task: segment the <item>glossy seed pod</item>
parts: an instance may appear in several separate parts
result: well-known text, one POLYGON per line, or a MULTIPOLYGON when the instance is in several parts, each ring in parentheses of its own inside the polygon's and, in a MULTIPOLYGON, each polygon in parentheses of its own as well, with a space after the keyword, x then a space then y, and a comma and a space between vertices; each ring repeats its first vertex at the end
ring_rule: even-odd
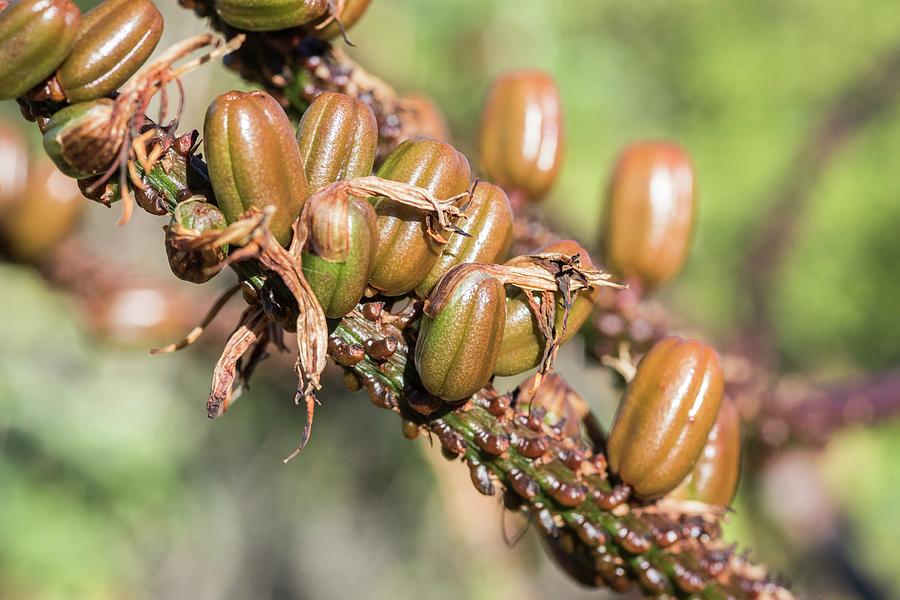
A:
POLYGON ((371 108, 363 102, 340 93, 325 92, 316 97, 304 114, 299 125, 296 136, 311 192, 316 191, 336 181, 371 175, 378 139, 378 130, 375 116, 371 108))
POLYGON ((398 143, 411 138, 423 136, 450 143, 450 133, 445 117, 434 101, 426 96, 413 94, 402 97, 398 104, 401 117, 401 130, 398 143))
POLYGON ((714 349, 700 342, 669 336, 656 343, 640 362, 620 404, 609 437, 607 453, 610 469, 632 487, 635 495, 645 499, 659 498, 670 492, 690 473, 699 457, 717 417, 723 394, 723 372, 719 356, 714 349))
POLYGON ((416 291, 420 297, 425 298, 440 278, 454 266, 464 263, 496 263, 503 260, 511 244, 513 231, 513 216, 509 201, 505 193, 500 187, 481 181, 476 188, 466 213, 467 219, 461 222, 460 227, 469 237, 454 232, 443 252, 424 280, 417 286, 416 291))
MULTIPOLYGON (((222 267, 227 256, 227 246, 208 250, 179 250, 172 244, 176 229, 170 226, 167 230, 165 246, 170 267, 174 275, 182 280, 194 283, 204 283, 216 275, 222 267)), ((208 231, 223 230, 228 226, 224 215, 216 206, 208 203, 204 197, 196 196, 178 204, 172 214, 172 223, 197 233, 208 231)))
POLYGON ((723 400, 715 423, 708 437, 705 445, 692 471, 668 497, 679 499, 696 500, 709 504, 728 507, 734 497, 739 478, 741 458, 741 420, 739 412, 732 401, 726 396, 723 400))
MULTIPOLYGON (((347 31, 356 24, 368 8, 372 0, 345 0, 339 14, 337 17, 340 21, 340 25, 347 31)), ((320 26, 332 16, 326 14, 310 27, 312 34, 318 38, 327 40, 337 37, 341 35, 341 28, 333 18, 326 26, 320 26)))
POLYGON ((104 98, 98 100, 71 105, 55 113, 48 122, 43 135, 43 145, 48 155, 62 172, 73 178, 82 179, 99 175, 107 171, 117 158, 122 140, 112 135, 110 124, 113 117, 114 102, 104 98))
POLYGON ((481 164, 488 178, 508 190, 523 194, 530 199, 538 199, 544 196, 555 181, 562 162, 564 140, 561 102, 556 84, 548 74, 537 70, 523 70, 504 74, 496 79, 488 95, 483 112, 480 143, 481 164))
POLYGON ((260 91, 249 92, 231 91, 217 97, 208 108, 204 124, 205 151, 211 180, 217 202, 229 223, 233 222, 252 206, 262 209, 271 206, 275 210, 269 221, 269 228, 277 240, 285 246, 290 241, 292 224, 299 214, 309 193, 303 164, 290 121, 281 106, 270 95, 260 91))
POLYGON ((415 350, 415 364, 422 383, 429 392, 449 402, 461 400, 482 388, 490 381, 503 335, 506 308, 503 284, 496 278, 481 271, 478 265, 459 265, 446 274, 438 283, 425 306, 415 350))
POLYGON ((75 44, 56 75, 69 103, 81 102, 106 96, 115 91, 145 63, 159 42, 163 29, 163 17, 151 0, 107 0, 84 15, 75 44))
POLYGON ((28 178, 28 149, 26 140, 17 128, 0 121, 0 220, 2 220, 7 208, 17 203, 24 192, 28 178))
POLYGON ((696 209, 693 168, 689 156, 678 146, 669 142, 643 142, 634 144, 624 150, 616 164, 608 192, 603 223, 603 242, 607 264, 617 275, 638 279, 645 288, 657 287, 677 275, 685 261, 690 245, 696 209))
POLYGON ((377 219, 374 210, 366 199, 350 198, 343 205, 327 200, 311 205, 308 210, 309 239, 302 259, 304 275, 328 318, 340 318, 349 313, 364 295, 378 244, 377 219))
POLYGON ((329 8, 329 0, 215 0, 215 8, 220 18, 228 24, 239 29, 249 31, 275 31, 294 27, 308 23, 323 16, 329 8))
POLYGON ((0 12, 0 100, 8 99, 23 95, 36 85, 48 78, 65 59, 74 44, 82 14, 77 6, 69 0, 14 0, 0 12))
MULTIPOLYGON (((369 284, 388 296, 401 295, 413 290, 427 275, 438 259, 445 246, 428 235, 424 212, 383 198, 372 198, 378 217, 379 243, 369 284)), ((412 184, 426 189, 440 199, 447 199, 465 191, 469 185, 470 167, 466 157, 446 143, 427 138, 416 138, 402 143, 387 158, 376 174, 383 178, 412 184)))
MULTIPOLYGON (((516 375, 538 366, 543 356, 546 339, 540 328, 526 297, 522 291, 516 288, 510 288, 507 293, 507 314, 504 337, 496 365, 495 374, 504 376, 516 375)), ((570 310, 565 332, 560 339, 561 344, 568 342, 578 331, 589 317, 593 309, 595 291, 584 290, 576 293, 574 301, 570 310)), ((593 270, 594 266, 587 251, 573 240, 565 240, 542 248, 539 252, 558 252, 570 255, 579 254, 582 267, 593 270)), ((564 311, 562 296, 557 292, 555 327, 562 328, 564 311)))
POLYGON ((76 229, 86 203, 75 182, 59 172, 49 160, 43 159, 29 170, 27 184, 17 202, 6 211, 0 221, 0 237, 7 252, 18 261, 38 263, 76 229))

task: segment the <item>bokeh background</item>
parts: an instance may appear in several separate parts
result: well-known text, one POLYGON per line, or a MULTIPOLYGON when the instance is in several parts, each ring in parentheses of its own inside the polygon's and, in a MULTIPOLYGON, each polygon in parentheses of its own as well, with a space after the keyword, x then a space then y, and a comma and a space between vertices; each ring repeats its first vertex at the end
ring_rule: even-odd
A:
MULTIPOLYGON (((322 399, 311 444, 292 464, 280 463, 296 443, 304 416, 292 406, 293 378, 284 360, 263 366, 251 391, 223 419, 207 421, 204 408, 216 345, 205 345, 171 356, 151 358, 146 349, 183 333, 157 320, 173 307, 201 315, 219 281, 201 291, 171 280, 167 296, 138 284, 167 276, 160 220, 140 212, 125 228, 115 227, 119 210, 90 205, 77 242, 95 252, 136 290, 103 314, 82 310, 30 266, 0 265, 0 598, 596 598, 603 594, 573 585, 546 559, 532 533, 509 550, 501 531, 514 535, 523 523, 471 489, 465 468, 444 462, 425 440, 404 441, 394 414, 374 409, 363 394, 348 394, 335 377, 322 399)), ((782 260, 766 282, 779 369, 825 382, 889 369, 900 360, 900 120, 900 6, 881 0, 627 1, 377 0, 352 35, 351 55, 402 91, 430 94, 447 114, 456 144, 474 160, 481 103, 492 76, 510 67, 540 67, 556 76, 565 104, 567 147, 562 177, 545 206, 555 222, 590 244, 599 233, 601 193, 618 149, 637 138, 676 138, 695 158, 701 198, 699 226, 691 259, 682 277, 660 295, 674 312, 721 344, 733 344, 748 316, 746 268, 762 225, 786 195, 799 210, 782 260)), ((754 466, 744 481, 727 533, 790 577, 803 595, 832 598, 900 597, 900 511, 900 426, 887 420, 870 428, 847 428, 818 449, 789 448, 754 466)), ((189 101, 183 127, 200 127, 207 102, 217 93, 244 85, 217 64, 186 76, 189 101)), ((604 375, 572 343, 560 367, 608 420, 614 404, 594 391, 604 375)), ((170 0, 157 2, 167 18, 163 46, 203 30, 204 24, 170 0)), ((15 123, 16 105, 4 103, 0 116, 15 123)), ((37 128, 22 126, 38 151, 37 128)))

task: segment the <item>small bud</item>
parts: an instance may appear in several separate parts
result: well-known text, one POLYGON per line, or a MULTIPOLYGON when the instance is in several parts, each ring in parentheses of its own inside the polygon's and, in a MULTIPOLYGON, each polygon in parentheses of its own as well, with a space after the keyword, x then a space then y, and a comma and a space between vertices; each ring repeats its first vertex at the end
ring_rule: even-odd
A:
POLYGON ((215 9, 220 18, 228 24, 238 29, 249 31, 275 31, 298 26, 312 21, 324 15, 329 7, 329 0, 216 0, 215 9))
POLYGON ((50 118, 43 136, 43 144, 47 153, 61 171, 68 176, 78 179, 83 179, 102 174, 116 161, 123 139, 113 131, 112 123, 114 108, 114 101, 105 98, 72 105, 57 112, 50 118))
POLYGON ((464 263, 496 263, 504 258, 512 240, 513 215, 508 198, 501 188, 492 184, 481 182, 477 186, 466 212, 466 219, 460 223, 460 229, 469 236, 456 232, 452 234, 448 243, 435 265, 416 289, 420 297, 426 297, 439 279, 454 266, 464 263))
POLYGON ((128 80, 147 60, 159 42, 163 29, 163 17, 151 0, 107 0, 84 15, 75 43, 68 57, 59 69, 57 77, 69 103, 76 103, 107 96, 128 80))
POLYGON ((0 10, 0 88, 0 100, 10 99, 24 94, 32 88, 52 75, 69 53, 75 41, 81 19, 81 12, 71 0, 17 0, 0 10))
POLYGON ((375 115, 367 104, 343 94, 326 92, 316 97, 304 114, 300 122, 296 136, 311 192, 315 192, 329 184, 342 180, 370 175, 373 166, 378 139, 378 130, 375 115))
POLYGON ((201 195, 178 204, 173 212, 171 224, 166 228, 166 250, 171 270, 180 279, 194 283, 205 283, 218 273, 227 258, 227 246, 204 249, 186 249, 179 246, 180 239, 190 238, 207 231, 216 231, 225 229, 227 225, 225 217, 219 209, 205 200, 201 195))
POLYGON ((231 91, 217 97, 208 108, 204 124, 205 148, 210 177, 217 202, 229 223, 233 222, 252 206, 261 209, 271 206, 275 210, 269 221, 269 228, 279 242, 286 246, 292 237, 291 225, 299 214, 308 195, 308 186, 300 153, 293 135, 293 129, 283 109, 271 96, 262 91, 247 92, 231 91))
POLYGON ((689 251, 695 214, 695 200, 693 167, 687 154, 677 145, 667 142, 644 142, 631 145, 623 151, 615 167, 608 193, 603 222, 605 257, 611 270, 624 277, 636 278, 645 288, 655 288, 676 276, 681 269, 689 251))
POLYGON ((620 404, 609 437, 607 452, 610 469, 632 487, 635 495, 644 499, 656 499, 672 491, 690 472, 698 459, 716 419, 723 393, 723 370, 716 350, 699 342, 670 337, 657 342, 639 363, 635 377, 630 383, 620 404))
POLYGON ((548 74, 534 69, 508 73, 497 78, 490 91, 483 112, 480 143, 481 165, 489 178, 512 193, 520 193, 531 199, 539 199, 546 194, 554 182, 561 165, 564 141, 561 104, 556 84, 548 74))
POLYGON ((463 264, 449 271, 437 284, 425 306, 415 351, 415 364, 422 383, 428 391, 448 402, 462 400, 487 385, 491 378, 502 338, 506 310, 504 287, 499 279, 481 270, 479 265, 463 264))
MULTIPOLYGON (((383 198, 372 198, 378 217, 379 242, 370 283, 387 296, 401 295, 413 290, 428 274, 440 256, 445 245, 429 236, 425 212, 416 208, 389 201, 383 198)), ((465 191, 469 185, 470 171, 468 160, 450 145, 429 138, 418 138, 401 143, 387 158, 377 173, 379 177, 411 184, 424 188, 443 201, 465 191)))
POLYGON ((328 40, 342 35, 341 26, 347 31, 356 24, 366 11, 372 0, 345 0, 339 14, 335 15, 327 14, 309 26, 312 33, 317 38, 328 40), (337 20, 341 21, 339 27, 337 20))

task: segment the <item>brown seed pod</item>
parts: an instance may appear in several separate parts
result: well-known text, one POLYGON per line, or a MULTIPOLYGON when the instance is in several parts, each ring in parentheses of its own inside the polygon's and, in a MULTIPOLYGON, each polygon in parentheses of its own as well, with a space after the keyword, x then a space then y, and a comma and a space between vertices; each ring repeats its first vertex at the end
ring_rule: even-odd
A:
POLYGON ((619 275, 635 279, 648 289, 656 288, 676 276, 683 266, 689 250, 696 210, 693 167, 689 157, 683 149, 671 142, 640 142, 627 147, 618 158, 609 187, 603 221, 603 244, 608 267, 619 275))
POLYGON ((109 95, 125 82, 145 63, 159 42, 163 29, 163 17, 151 0, 106 0, 83 17, 74 46, 57 73, 57 78, 69 103, 83 102, 109 95))
POLYGON ((715 350, 701 342, 670 337, 657 342, 641 361, 620 405, 606 446, 610 469, 633 488, 634 494, 644 499, 658 499, 673 490, 689 473, 698 459, 716 419, 723 394, 724 380, 721 362, 715 350))
POLYGON ((223 21, 236 28, 247 31, 275 31, 294 27, 308 23, 317 19, 326 13, 329 7, 329 0, 216 0, 215 5, 216 12, 223 21))
POLYGON ((71 105, 55 113, 48 122, 43 137, 43 145, 48 155, 62 172, 71 177, 78 179, 83 179, 103 174, 116 161, 123 139, 112 127, 114 109, 114 101, 104 98, 98 100, 71 105))
POLYGON ((428 137, 449 143, 451 140, 448 126, 445 117, 433 100, 423 95, 414 94, 401 97, 398 103, 398 109, 401 115, 401 131, 397 142, 417 137, 428 137))
POLYGON ((19 202, 25 190, 28 179, 28 149, 26 140, 17 128, 0 122, 0 221, 9 208, 19 202))
POLYGON ((539 199, 545 195, 555 180, 562 162, 564 140, 561 103, 555 82, 548 74, 537 70, 525 70, 507 73, 498 77, 493 84, 485 103, 482 120, 480 145, 481 165, 489 178, 512 193, 520 193, 531 199, 539 199))
POLYGON ((178 204, 173 212, 172 221, 166 229, 166 251, 171 270, 180 279, 194 283, 205 283, 218 273, 224 265, 227 255, 227 245, 204 248, 191 249, 189 244, 192 239, 207 231, 222 231, 228 226, 225 217, 217 207, 206 202, 205 197, 197 196, 178 204))

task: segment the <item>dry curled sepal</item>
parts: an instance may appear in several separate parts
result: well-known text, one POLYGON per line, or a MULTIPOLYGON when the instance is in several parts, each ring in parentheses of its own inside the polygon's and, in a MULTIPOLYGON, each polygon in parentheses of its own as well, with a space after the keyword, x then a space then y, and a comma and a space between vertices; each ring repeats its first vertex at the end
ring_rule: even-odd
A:
POLYGON ((269 324, 263 311, 257 308, 251 307, 244 311, 237 328, 228 340, 214 370, 210 394, 207 403, 207 413, 209 418, 218 417, 234 404, 247 383, 247 377, 241 377, 241 360, 250 349, 259 344, 269 324))

